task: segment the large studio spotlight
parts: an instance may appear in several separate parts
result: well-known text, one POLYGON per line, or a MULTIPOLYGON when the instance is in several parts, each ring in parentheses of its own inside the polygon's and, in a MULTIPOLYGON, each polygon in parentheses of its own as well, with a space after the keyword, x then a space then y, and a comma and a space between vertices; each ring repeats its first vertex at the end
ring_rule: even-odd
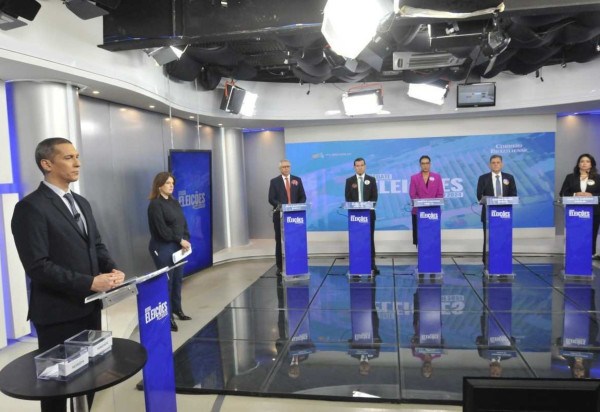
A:
POLYGON ((413 83, 409 84, 408 95, 410 97, 419 100, 438 105, 442 105, 449 90, 449 81, 437 80, 430 83, 413 83))
POLYGON ((166 46, 150 49, 145 49, 146 54, 154 59, 157 65, 161 66, 171 62, 177 60, 181 57, 185 50, 181 50, 173 46, 166 46))
POLYGON ((381 87, 373 89, 359 90, 354 91, 350 90, 342 95, 342 101, 346 115, 351 116, 371 114, 379 113, 383 108, 383 92, 381 87))
POLYGON ((98 6, 100 5, 110 9, 114 9, 118 7, 121 1, 122 0, 97 0, 93 1, 89 0, 63 0, 66 7, 78 17, 84 20, 86 20, 98 17, 103 16, 109 13, 107 9, 98 6))
POLYGON ((321 30, 333 51, 342 56, 349 58, 356 58, 360 53, 370 42, 376 34, 380 22, 393 13, 393 3, 389 0, 328 0, 324 10, 324 18, 321 30))
POLYGON ((31 21, 34 19, 41 7, 40 3, 34 0, 0 0, 0 29, 5 31, 28 25, 27 23, 19 19, 19 17, 31 21))

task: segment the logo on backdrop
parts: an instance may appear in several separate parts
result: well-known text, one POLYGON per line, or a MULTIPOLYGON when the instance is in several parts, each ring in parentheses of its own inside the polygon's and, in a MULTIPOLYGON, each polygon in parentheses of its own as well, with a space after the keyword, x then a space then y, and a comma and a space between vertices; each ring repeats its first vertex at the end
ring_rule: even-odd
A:
POLYGON ((186 191, 178 191, 178 201, 182 207, 190 207, 190 206, 194 209, 200 209, 206 207, 205 194, 204 192, 196 192, 188 195, 186 191))
POLYGON ((288 216, 286 219, 286 223, 300 224, 304 224, 304 218, 302 217, 294 217, 288 216))
POLYGON ((590 219, 591 217, 591 215, 589 211, 583 210, 574 210, 570 209, 569 212, 569 217, 576 217, 586 219, 590 219))
POLYGON ((155 307, 147 306, 144 311, 145 319, 145 323, 147 324, 153 321, 157 321, 162 319, 168 316, 168 311, 167 302, 165 301, 160 303, 155 307))
MULTIPOLYGON (((394 194, 401 193, 408 194, 409 192, 410 179, 402 178, 404 179, 395 179, 391 173, 383 173, 372 175, 377 179, 378 187, 378 194, 394 194)), ((463 179, 458 177, 453 177, 451 178, 442 178, 444 189, 444 198, 463 198, 464 196, 463 179)))
POLYGON ((513 144, 497 144, 490 149, 490 154, 497 154, 518 153, 527 153, 528 149, 524 145, 519 143, 513 144))
POLYGON ((503 211, 491 210, 491 217, 495 217, 503 219, 510 219, 511 215, 511 212, 509 211, 503 211))

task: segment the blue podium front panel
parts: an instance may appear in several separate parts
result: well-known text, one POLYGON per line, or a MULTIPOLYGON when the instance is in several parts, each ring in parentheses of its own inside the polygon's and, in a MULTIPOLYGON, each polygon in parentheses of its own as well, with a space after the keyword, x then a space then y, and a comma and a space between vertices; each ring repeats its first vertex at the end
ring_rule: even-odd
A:
POLYGON ((144 391, 146 411, 151 412, 173 412, 177 410, 175 394, 175 382, 170 325, 170 315, 167 274, 163 274, 138 284, 137 306, 138 310, 138 320, 141 344, 147 349, 148 359, 143 369, 144 391))
POLYGON ((489 275, 508 275, 513 273, 512 260, 512 242, 513 220, 513 209, 511 205, 490 205, 486 208, 487 218, 487 242, 488 250, 487 267, 489 275))
POLYGON ((567 205, 565 208, 565 274, 569 275, 592 276, 592 232, 593 206, 587 205, 567 205))
POLYGON ((349 251, 349 273, 352 275, 369 275, 371 272, 371 233, 370 229, 371 221, 371 211, 367 209, 349 209, 348 212, 349 251))
POLYGON ((438 206, 430 207, 419 207, 417 211, 417 216, 418 222, 417 226, 418 234, 418 273, 441 273, 441 208, 438 206))
POLYGON ((285 256, 285 275, 304 275, 308 273, 307 239, 306 230, 306 210, 299 211, 290 211, 284 212, 282 221, 285 256))

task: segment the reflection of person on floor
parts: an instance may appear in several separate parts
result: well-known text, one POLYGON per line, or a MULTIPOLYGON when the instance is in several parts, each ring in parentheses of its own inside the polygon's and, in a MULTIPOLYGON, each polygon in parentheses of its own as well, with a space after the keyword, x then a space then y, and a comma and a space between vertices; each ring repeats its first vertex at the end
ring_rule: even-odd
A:
POLYGON ((308 313, 303 321, 303 315, 308 306, 308 300, 309 294, 307 285, 284 286, 281 277, 277 277, 277 291, 279 311, 278 324, 279 339, 276 342, 276 347, 277 353, 283 352, 288 344, 286 355, 289 363, 288 376, 293 379, 300 377, 300 364, 308 359, 310 354, 316 352, 316 348, 310 337, 310 321, 308 313), (293 292, 293 296, 289 295, 293 292))
MULTIPOLYGON (((429 325, 430 330, 437 329, 439 333, 437 336, 423 336, 423 342, 421 338, 421 318, 422 312, 420 311, 419 288, 414 295, 413 308, 413 324, 414 334, 411 340, 411 350, 412 356, 421 359, 422 363, 421 368, 421 375, 428 380, 433 374, 433 365, 432 361, 437 358, 441 358, 443 350, 443 341, 441 335, 441 320, 437 320, 439 318, 431 318, 428 320, 436 320, 437 325, 429 325)), ((440 290, 440 300, 441 298, 441 288, 440 290)))
MULTIPOLYGON (((370 286, 371 300, 370 322, 363 323, 357 318, 353 318, 361 325, 352 325, 352 339, 349 339, 349 347, 348 354, 359 361, 359 374, 363 376, 368 376, 371 370, 370 360, 378 358, 382 341, 379 335, 379 319, 375 304, 375 285, 374 281, 371 288, 370 286), (364 330, 359 327, 364 327, 364 330)), ((360 313, 355 313, 354 315, 360 315, 360 313)))

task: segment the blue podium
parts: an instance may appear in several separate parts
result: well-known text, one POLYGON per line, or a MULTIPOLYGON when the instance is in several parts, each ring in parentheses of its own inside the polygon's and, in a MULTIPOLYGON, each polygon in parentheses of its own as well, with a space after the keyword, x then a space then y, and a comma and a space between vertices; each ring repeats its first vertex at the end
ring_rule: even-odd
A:
POLYGON ((593 278, 592 265, 592 241, 593 211, 594 205, 598 204, 598 197, 572 196, 574 197, 561 197, 561 203, 564 207, 565 241, 565 246, 564 277, 587 278, 591 280, 593 278))
POLYGON ((282 204, 280 207, 281 227, 284 256, 283 280, 298 280, 307 278, 309 275, 308 264, 307 241, 306 216, 306 211, 309 206, 305 203, 299 203, 295 204, 282 204))
POLYGON ((346 202, 342 204, 342 208, 348 210, 348 226, 349 248, 349 276, 372 276, 371 259, 371 212, 375 207, 375 202, 346 202))
POLYGON ((172 344, 170 326, 170 314, 167 272, 175 267, 187 263, 183 261, 172 267, 166 267, 149 274, 130 279, 121 286, 107 292, 99 292, 85 299, 85 303, 100 300, 104 308, 114 304, 132 295, 137 295, 138 323, 141 343, 147 351, 147 361, 143 369, 143 382, 146 412, 175 412, 177 408, 175 394, 175 381, 172 344))
POLYGON ((487 246, 484 273, 487 276, 493 276, 514 277, 512 262, 513 226, 513 205, 520 203, 518 197, 495 197, 487 196, 482 199, 482 204, 486 204, 486 234, 487 238, 486 243, 487 246))
POLYGON ((444 198, 432 198, 430 199, 413 199, 413 205, 417 210, 418 255, 416 274, 429 274, 439 278, 443 276, 441 261, 441 208, 444 204, 444 198))

